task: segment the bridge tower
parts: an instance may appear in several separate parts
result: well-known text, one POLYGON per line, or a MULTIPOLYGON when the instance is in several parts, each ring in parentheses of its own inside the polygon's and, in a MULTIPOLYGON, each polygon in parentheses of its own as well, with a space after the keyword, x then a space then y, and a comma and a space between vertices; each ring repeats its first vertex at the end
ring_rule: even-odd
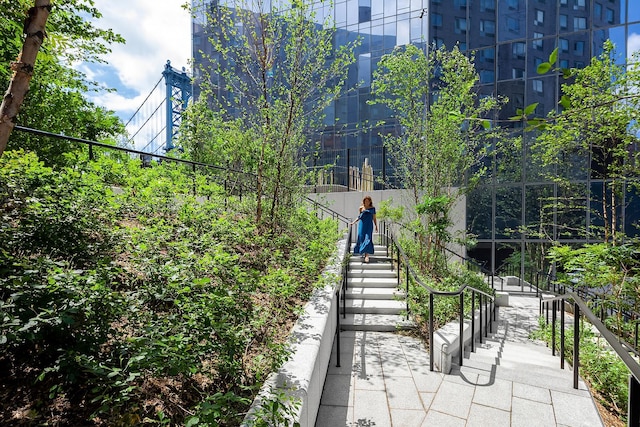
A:
POLYGON ((188 102, 192 95, 192 89, 191 80, 183 67, 181 72, 172 67, 170 61, 168 60, 162 73, 164 77, 166 86, 166 100, 165 104, 166 110, 166 136, 165 151, 167 152, 175 148, 173 141, 178 132, 183 112, 187 108, 188 102))

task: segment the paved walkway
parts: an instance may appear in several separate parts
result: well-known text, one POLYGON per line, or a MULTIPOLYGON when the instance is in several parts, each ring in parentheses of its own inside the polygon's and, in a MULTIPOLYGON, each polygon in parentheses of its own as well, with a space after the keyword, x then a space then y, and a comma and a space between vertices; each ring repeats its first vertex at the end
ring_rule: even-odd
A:
POLYGON ((335 345, 325 384, 315 427, 393 426, 397 427, 444 426, 597 426, 603 425, 589 392, 581 380, 578 390, 573 389, 572 373, 568 364, 561 371, 558 357, 552 357, 550 349, 528 340, 529 332, 537 326, 538 298, 511 295, 509 307, 500 307, 497 332, 482 344, 477 344, 476 352, 465 357, 462 368, 455 366, 449 375, 429 371, 428 352, 421 339, 394 333, 376 332, 342 332, 341 367, 336 367, 335 345))

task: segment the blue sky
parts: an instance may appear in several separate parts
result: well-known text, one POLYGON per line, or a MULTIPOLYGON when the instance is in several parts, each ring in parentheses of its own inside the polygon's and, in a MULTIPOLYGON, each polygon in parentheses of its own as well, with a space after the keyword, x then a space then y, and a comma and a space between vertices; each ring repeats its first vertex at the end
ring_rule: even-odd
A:
POLYGON ((126 44, 112 46, 112 52, 105 57, 107 64, 83 64, 78 67, 90 78, 105 86, 117 89, 117 93, 102 93, 91 98, 95 103, 116 112, 123 120, 127 120, 143 102, 160 78, 168 59, 176 69, 190 69, 191 45, 191 21, 189 12, 182 7, 186 0, 95 0, 95 6, 104 16, 94 24, 98 27, 111 30, 122 35, 126 40, 126 44))

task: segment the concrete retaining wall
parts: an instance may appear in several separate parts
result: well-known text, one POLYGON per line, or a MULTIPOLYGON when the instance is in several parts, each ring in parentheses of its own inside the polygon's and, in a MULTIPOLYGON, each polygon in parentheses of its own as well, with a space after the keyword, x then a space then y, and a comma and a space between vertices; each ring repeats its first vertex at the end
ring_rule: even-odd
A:
POLYGON ((275 391, 283 392, 300 403, 295 421, 299 422, 301 427, 314 427, 331 355, 337 324, 337 312, 339 305, 336 294, 340 284, 341 267, 346 248, 346 238, 338 242, 336 253, 322 274, 326 285, 315 291, 290 334, 290 343, 291 355, 279 370, 271 375, 263 386, 258 396, 253 403, 241 426, 248 427, 252 425, 251 421, 265 399, 272 399, 275 391))

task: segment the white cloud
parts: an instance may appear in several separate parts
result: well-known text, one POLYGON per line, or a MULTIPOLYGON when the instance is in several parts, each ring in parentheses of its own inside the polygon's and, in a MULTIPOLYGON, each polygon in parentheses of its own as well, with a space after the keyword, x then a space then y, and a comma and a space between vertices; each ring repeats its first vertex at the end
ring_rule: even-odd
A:
POLYGON ((109 87, 115 87, 119 93, 102 94, 93 100, 98 104, 114 111, 125 117, 139 107, 161 77, 167 60, 177 69, 185 68, 189 70, 189 60, 191 56, 191 20, 189 12, 181 7, 186 0, 95 0, 95 6, 104 16, 94 23, 98 28, 111 29, 125 38, 126 44, 112 46, 112 52, 105 57, 109 67, 97 67, 85 64, 82 69, 91 79, 109 87))
POLYGON ((640 51, 640 34, 636 33, 630 33, 627 42, 627 54, 629 58, 634 52, 636 52, 640 51))

